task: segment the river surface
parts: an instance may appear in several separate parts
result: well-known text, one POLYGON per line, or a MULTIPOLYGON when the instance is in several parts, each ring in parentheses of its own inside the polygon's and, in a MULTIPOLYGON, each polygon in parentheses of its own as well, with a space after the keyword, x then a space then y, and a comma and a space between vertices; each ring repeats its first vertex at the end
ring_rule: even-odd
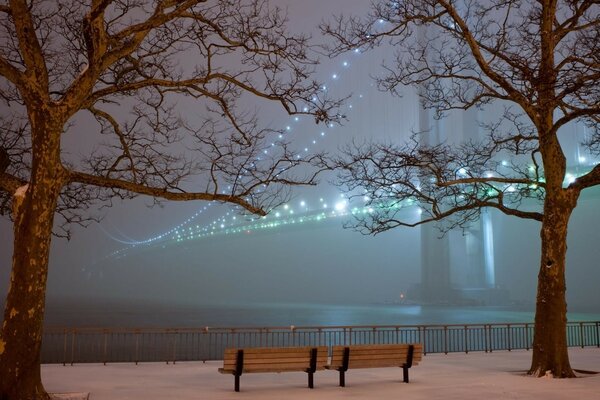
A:
MULTIPOLYGON (((517 307, 449 306, 399 304, 365 305, 289 304, 288 303, 216 305, 174 305, 125 301, 95 302, 83 301, 48 302, 45 322, 47 326, 62 327, 190 328, 211 327, 260 327, 317 326, 379 325, 477 324, 484 323, 534 322, 533 307, 517 307)), ((600 321, 600 313, 592 309, 585 312, 569 312, 568 321, 600 321)))

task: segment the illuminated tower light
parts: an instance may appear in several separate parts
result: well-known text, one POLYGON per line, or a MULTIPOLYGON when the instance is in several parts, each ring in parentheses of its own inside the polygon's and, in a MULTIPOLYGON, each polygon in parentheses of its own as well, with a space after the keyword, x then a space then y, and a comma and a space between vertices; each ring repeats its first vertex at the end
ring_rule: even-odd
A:
POLYGON ((345 67, 348 67, 349 65, 350 64, 346 61, 345 61, 341 64, 345 67))

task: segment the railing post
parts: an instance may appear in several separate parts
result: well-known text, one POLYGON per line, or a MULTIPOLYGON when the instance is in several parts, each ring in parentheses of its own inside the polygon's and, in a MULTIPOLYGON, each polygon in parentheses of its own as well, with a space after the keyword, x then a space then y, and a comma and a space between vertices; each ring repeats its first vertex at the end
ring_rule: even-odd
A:
POLYGON ((528 352, 530 348, 529 343, 530 345, 529 334, 529 325, 527 322, 525 325, 525 337, 526 345, 526 349, 528 352))
POLYGON ((511 351, 511 324, 507 324, 507 330, 508 346, 508 351, 511 351))
POLYGON ((579 323, 580 329, 580 334, 581 348, 584 348, 584 335, 583 322, 581 322, 579 323))
POLYGON ((444 352, 447 356, 448 352, 448 328, 445 324, 444 326, 444 352))
POLYGON ((176 362, 177 355, 176 353, 177 349, 177 345, 179 336, 179 334, 176 329, 173 334, 174 335, 173 348, 173 358, 172 356, 173 362, 173 366, 176 362))
POLYGON ((75 343, 76 329, 73 329, 72 333, 71 348, 71 367, 74 363, 74 353, 75 343))
POLYGON ((468 325, 464 325, 464 338, 465 352, 467 355, 469 351, 468 344, 468 325))
POLYGON ((103 331, 104 342, 103 351, 103 365, 106 365, 107 361, 107 331, 105 328, 103 331))
POLYGON ((65 328, 63 332, 64 337, 63 356, 63 366, 66 366, 67 350, 67 329, 65 328))
POLYGON ((134 332, 135 338, 135 348, 134 361, 137 366, 140 358, 139 355, 139 330, 137 330, 134 332))
POLYGON ((599 323, 598 320, 595 324, 596 328, 596 344, 600 349, 600 336, 599 323))
POLYGON ((484 330, 483 334, 484 338, 484 349, 487 354, 488 351, 488 334, 487 329, 488 331, 488 325, 486 324, 484 324, 484 330))

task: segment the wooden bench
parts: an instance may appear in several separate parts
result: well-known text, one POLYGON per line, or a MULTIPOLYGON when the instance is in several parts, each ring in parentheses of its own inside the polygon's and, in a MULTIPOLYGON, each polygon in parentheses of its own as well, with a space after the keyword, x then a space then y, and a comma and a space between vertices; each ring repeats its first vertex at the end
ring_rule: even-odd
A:
POLYGON ((224 363, 223 368, 219 368, 219 372, 225 374, 233 374, 235 378, 235 391, 239 393, 240 387, 240 376, 244 373, 279 372, 285 372, 300 371, 308 373, 308 387, 313 389, 313 374, 318 370, 323 370, 327 364, 328 356, 328 350, 326 346, 310 346, 306 347, 255 348, 246 348, 242 349, 234 348, 226 348, 224 355, 224 363))
POLYGON ((403 368, 403 381, 409 383, 408 369, 417 364, 422 358, 422 344, 385 344, 381 345, 363 345, 333 346, 331 361, 325 368, 339 371, 339 386, 345 387, 345 373, 348 369, 361 368, 394 367, 399 367, 403 368))

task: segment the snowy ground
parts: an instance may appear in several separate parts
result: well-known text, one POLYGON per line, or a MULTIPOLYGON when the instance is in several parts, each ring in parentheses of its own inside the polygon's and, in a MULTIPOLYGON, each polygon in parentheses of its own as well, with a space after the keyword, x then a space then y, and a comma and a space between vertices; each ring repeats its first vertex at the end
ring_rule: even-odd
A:
MULTIPOLYGON (((525 399, 574 399, 583 400, 600 398, 600 374, 579 374, 581 378, 565 380, 526 377, 523 372, 529 367, 531 352, 521 351, 489 353, 451 354, 428 354, 420 364, 410 369, 410 384, 402 384, 402 369, 388 368, 350 370, 346 376, 346 388, 338 387, 338 373, 331 371, 320 371, 315 374, 315 389, 307 389, 307 378, 305 373, 281 373, 248 374, 241 377, 241 393, 233 392, 233 377, 216 372, 223 362, 192 362, 167 365, 163 363, 125 364, 110 364, 106 366, 94 364, 79 364, 74 366, 46 365, 42 367, 43 381, 47 390, 54 393, 90 392, 90 400, 160 399, 197 400, 244 399, 278 400, 313 399, 435 399, 454 400, 525 399)), ((571 364, 575 369, 600 372, 600 348, 570 349, 571 364)))

